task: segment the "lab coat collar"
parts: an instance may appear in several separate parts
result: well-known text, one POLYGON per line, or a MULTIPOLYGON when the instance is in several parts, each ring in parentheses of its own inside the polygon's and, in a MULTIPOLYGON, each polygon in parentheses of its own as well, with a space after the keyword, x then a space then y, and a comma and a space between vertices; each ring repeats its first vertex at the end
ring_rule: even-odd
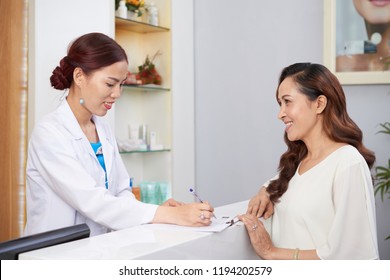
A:
MULTIPOLYGON (((84 148, 94 159, 98 163, 97 158, 88 140, 82 130, 68 103, 65 97, 62 102, 58 108, 59 115, 64 126, 73 136, 75 141, 82 141, 84 148)), ((107 134, 103 124, 101 118, 94 115, 93 114, 92 118, 95 124, 99 139, 102 145, 103 152, 107 175, 109 181, 113 162, 114 147, 115 139, 110 139, 107 134)))
POLYGON ((74 138, 76 140, 80 140, 83 138, 87 139, 86 138, 79 124, 70 107, 68 103, 66 98, 64 98, 61 103, 57 110, 58 112, 59 120, 63 125, 70 133, 74 138))

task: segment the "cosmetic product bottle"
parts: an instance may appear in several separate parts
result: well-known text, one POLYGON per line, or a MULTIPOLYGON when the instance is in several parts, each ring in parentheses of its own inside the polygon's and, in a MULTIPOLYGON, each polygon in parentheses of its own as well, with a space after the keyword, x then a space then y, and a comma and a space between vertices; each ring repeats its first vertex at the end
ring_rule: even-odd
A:
POLYGON ((134 186, 134 179, 132 176, 130 179, 130 184, 129 186, 136 199, 140 201, 141 200, 141 196, 140 187, 138 186, 134 186))
POLYGON ((140 134, 139 138, 146 144, 147 138, 147 126, 145 124, 141 124, 143 125, 140 125, 140 134))
POLYGON ((148 23, 152 25, 158 26, 158 9, 154 3, 155 2, 151 2, 149 6, 148 7, 148 23))
POLYGON ((123 18, 127 18, 127 8, 125 4, 125 2, 126 1, 122 0, 119 2, 119 6, 117 12, 117 16, 123 18))
POLYGON ((140 125, 135 123, 129 125, 130 133, 130 139, 135 140, 139 140, 139 129, 140 125))

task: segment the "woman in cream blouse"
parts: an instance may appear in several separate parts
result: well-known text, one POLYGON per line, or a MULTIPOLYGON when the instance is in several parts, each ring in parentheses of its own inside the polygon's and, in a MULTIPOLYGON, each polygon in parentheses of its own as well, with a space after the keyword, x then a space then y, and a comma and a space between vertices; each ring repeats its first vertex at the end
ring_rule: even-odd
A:
POLYGON ((255 251, 262 259, 379 259, 378 252, 375 213, 375 203, 370 169, 375 161, 375 155, 363 145, 361 131, 348 115, 344 92, 336 77, 323 65, 307 63, 298 63, 287 67, 281 73, 276 97, 280 107, 278 116, 285 124, 285 139, 288 149, 281 157, 279 165, 279 174, 264 185, 256 196, 250 200, 247 213, 239 218, 245 224, 255 251), (273 217, 262 222, 257 218, 262 215, 266 206, 266 219, 273 210, 273 217))

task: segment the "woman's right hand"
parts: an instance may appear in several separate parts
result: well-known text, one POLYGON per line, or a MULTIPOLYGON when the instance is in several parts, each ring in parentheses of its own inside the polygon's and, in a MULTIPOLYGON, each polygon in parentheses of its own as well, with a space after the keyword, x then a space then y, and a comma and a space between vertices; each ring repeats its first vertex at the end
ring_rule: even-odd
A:
POLYGON ((264 259, 272 259, 271 255, 275 248, 273 244, 269 234, 266 230, 262 222, 255 216, 250 214, 238 215, 239 220, 243 222, 246 228, 252 245, 257 255, 264 259))
POLYGON ((175 207, 159 206, 157 210, 154 218, 152 223, 164 223, 180 225, 185 226, 206 226, 211 224, 211 219, 213 216, 214 209, 211 205, 207 203, 193 203, 180 205, 175 207))
POLYGON ((272 215, 274 211, 274 206, 272 201, 270 200, 269 195, 265 187, 263 186, 255 196, 251 198, 249 202, 247 212, 245 213, 257 216, 258 218, 262 217, 265 219, 267 219, 272 216, 272 215))

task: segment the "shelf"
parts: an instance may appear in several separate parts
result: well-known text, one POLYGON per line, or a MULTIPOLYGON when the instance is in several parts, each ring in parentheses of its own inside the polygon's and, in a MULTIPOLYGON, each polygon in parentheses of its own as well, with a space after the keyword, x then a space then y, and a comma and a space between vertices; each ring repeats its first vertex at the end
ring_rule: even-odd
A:
POLYGON ((116 28, 122 29, 134 32, 141 33, 163 32, 165 32, 169 31, 169 28, 158 26, 151 25, 143 22, 133 21, 135 20, 126 19, 118 17, 117 18, 116 16, 115 21, 116 28))
POLYGON ((116 103, 115 112, 115 131, 118 139, 128 139, 131 125, 146 125, 149 138, 152 131, 156 133, 156 141, 158 150, 142 150, 143 146, 136 150, 139 146, 122 146, 120 153, 128 173, 140 181, 161 181, 172 182, 173 165, 172 160, 173 154, 172 142, 173 138, 171 81, 172 66, 171 53, 171 32, 170 28, 171 6, 171 0, 153 0, 158 8, 160 26, 151 25, 137 18, 129 19, 114 16, 115 38, 129 56, 129 63, 128 70, 134 73, 138 72, 138 66, 144 61, 146 56, 150 55, 158 50, 164 55, 158 57, 157 65, 158 73, 164 78, 162 85, 148 84, 123 84, 121 88, 122 92, 120 100, 116 103))
POLYGON ((160 150, 154 150, 138 151, 132 151, 124 152, 120 152, 120 154, 129 154, 144 153, 144 154, 147 153, 154 153, 165 152, 169 152, 172 150, 168 149, 164 149, 160 150))
POLYGON ((141 92, 166 92, 170 91, 170 89, 152 85, 144 85, 146 86, 138 85, 124 84, 123 87, 124 90, 134 91, 141 92))

